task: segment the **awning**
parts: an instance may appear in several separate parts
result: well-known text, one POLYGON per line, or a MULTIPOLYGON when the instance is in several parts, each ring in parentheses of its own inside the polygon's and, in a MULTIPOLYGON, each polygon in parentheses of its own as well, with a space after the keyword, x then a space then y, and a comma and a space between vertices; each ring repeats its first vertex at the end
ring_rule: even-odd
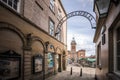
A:
POLYGON ((91 62, 95 62, 97 60, 95 59, 88 58, 87 61, 91 62))

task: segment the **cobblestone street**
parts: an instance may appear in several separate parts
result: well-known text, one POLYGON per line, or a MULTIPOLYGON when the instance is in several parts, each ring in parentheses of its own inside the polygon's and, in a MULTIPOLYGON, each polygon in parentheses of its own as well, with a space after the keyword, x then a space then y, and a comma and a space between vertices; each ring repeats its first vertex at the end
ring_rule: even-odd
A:
POLYGON ((67 66, 67 70, 57 74, 56 75, 51 77, 45 80, 96 80, 94 78, 95 72, 95 68, 83 67, 85 68, 82 67, 82 76, 80 76, 80 70, 81 68, 76 66, 71 66, 69 66, 71 65, 67 66), (72 75, 70 75, 70 73, 71 67, 72 67, 73 71, 72 75))

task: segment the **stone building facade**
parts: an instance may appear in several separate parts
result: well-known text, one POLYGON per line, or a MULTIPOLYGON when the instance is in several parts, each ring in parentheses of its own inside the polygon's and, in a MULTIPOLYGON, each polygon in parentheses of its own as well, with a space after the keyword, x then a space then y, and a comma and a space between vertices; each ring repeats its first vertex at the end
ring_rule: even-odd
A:
POLYGON ((107 1, 103 0, 96 0, 94 4, 95 4, 94 6, 94 10, 96 14, 96 19, 97 25, 95 34, 94 39, 94 41, 96 45, 96 59, 97 57, 96 66, 96 70, 95 75, 97 80, 120 80, 120 1, 118 0, 105 0, 107 1))
POLYGON ((65 70, 66 62, 65 53, 66 55, 66 22, 64 22, 62 26, 61 31, 59 34, 55 34, 57 29, 57 25, 61 18, 67 15, 64 9, 60 0, 0 0, 0 80, 2 79, 7 80, 45 80, 45 78, 57 73, 59 71, 65 70))

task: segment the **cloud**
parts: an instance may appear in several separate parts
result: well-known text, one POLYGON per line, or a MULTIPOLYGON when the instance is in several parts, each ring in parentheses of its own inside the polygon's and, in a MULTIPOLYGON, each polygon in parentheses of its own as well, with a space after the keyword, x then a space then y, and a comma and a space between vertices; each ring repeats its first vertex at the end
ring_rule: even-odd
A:
POLYGON ((90 12, 94 11, 93 10, 93 1, 95 0, 61 0, 65 9, 67 13, 77 10, 84 10, 90 12))
MULTIPOLYGON (((93 43, 93 39, 94 33, 95 31, 91 29, 91 25, 89 21, 89 19, 88 21, 85 17, 81 16, 76 16, 78 17, 73 17, 67 20, 67 27, 68 25, 67 29, 68 33, 67 31, 67 43, 68 49, 69 51, 71 46, 70 44, 72 40, 72 39, 74 36, 77 43, 77 50, 84 49, 86 50, 86 54, 88 55, 95 54, 95 44, 93 43)), ((62 0, 63 5, 67 13, 69 13, 77 10, 81 11, 80 10, 86 11, 93 15, 94 17, 95 15, 95 13, 93 11, 93 1, 95 0, 62 0)))
POLYGON ((67 41, 68 50, 72 49, 71 48, 71 44, 70 44, 72 40, 72 39, 74 36, 77 44, 76 46, 77 50, 77 51, 81 49, 85 49, 86 50, 86 54, 89 55, 94 55, 95 53, 95 44, 93 42, 93 37, 91 35, 81 34, 76 34, 69 32, 68 36, 67 37, 68 40, 67 41))
POLYGON ((92 10, 93 8, 93 1, 95 0, 76 0, 76 3, 77 1, 80 5, 81 9, 86 10, 92 10))

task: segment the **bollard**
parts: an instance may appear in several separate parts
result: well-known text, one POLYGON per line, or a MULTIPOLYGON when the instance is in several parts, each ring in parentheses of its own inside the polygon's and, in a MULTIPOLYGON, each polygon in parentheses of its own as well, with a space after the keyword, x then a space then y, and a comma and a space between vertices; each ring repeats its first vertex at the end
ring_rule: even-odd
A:
POLYGON ((72 66, 71 69, 70 73, 72 76, 72 66))
POLYGON ((80 78, 82 75, 82 67, 80 70, 80 78))

